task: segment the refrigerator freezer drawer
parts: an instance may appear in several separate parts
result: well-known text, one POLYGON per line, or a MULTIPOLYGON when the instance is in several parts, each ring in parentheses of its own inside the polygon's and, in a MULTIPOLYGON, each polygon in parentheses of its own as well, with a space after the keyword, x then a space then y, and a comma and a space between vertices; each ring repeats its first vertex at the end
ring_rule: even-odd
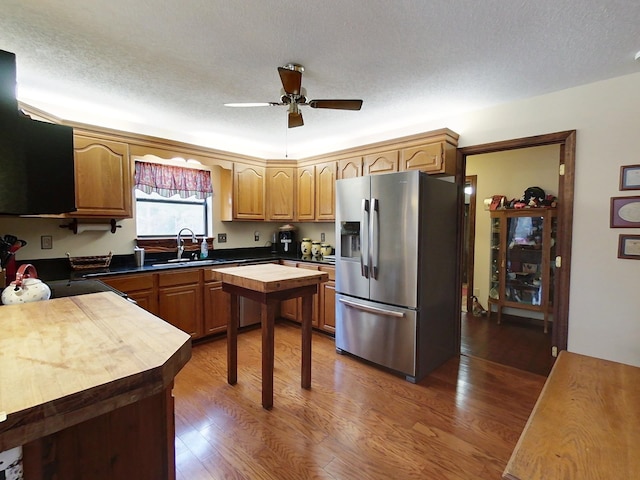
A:
POLYGON ((417 311, 386 305, 342 295, 336 295, 336 348, 377 364, 402 373, 410 377, 416 377, 416 357, 417 311))

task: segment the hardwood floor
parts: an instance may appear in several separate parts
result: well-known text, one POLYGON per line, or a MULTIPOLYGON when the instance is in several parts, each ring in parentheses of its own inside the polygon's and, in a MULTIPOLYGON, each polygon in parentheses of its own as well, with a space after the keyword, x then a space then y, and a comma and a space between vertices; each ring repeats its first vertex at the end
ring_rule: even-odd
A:
POLYGON ((499 326, 496 322, 495 314, 492 318, 482 317, 475 317, 469 313, 462 312, 461 354, 473 356, 541 375, 548 376, 554 361, 551 355, 551 333, 544 334, 542 326, 528 324, 507 315, 503 315, 503 320, 499 326))
POLYGON ((545 381, 544 377, 468 356, 452 359, 416 385, 347 355, 336 355, 333 339, 317 332, 313 334, 312 389, 307 391, 300 387, 300 328, 286 323, 278 323, 275 329, 274 408, 268 412, 261 407, 260 354, 261 338, 259 329, 242 333, 238 340, 238 384, 232 387, 226 383, 226 342, 224 338, 193 347, 193 357, 177 377, 175 384, 177 479, 182 480, 232 479, 455 479, 499 479, 545 381))

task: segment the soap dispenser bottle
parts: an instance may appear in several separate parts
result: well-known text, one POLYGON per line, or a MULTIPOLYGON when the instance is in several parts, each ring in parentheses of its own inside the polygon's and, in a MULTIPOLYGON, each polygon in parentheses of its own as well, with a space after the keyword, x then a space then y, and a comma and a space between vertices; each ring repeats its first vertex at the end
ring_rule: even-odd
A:
POLYGON ((208 256, 208 247, 206 239, 206 237, 203 237, 200 250, 200 259, 206 259, 208 256))

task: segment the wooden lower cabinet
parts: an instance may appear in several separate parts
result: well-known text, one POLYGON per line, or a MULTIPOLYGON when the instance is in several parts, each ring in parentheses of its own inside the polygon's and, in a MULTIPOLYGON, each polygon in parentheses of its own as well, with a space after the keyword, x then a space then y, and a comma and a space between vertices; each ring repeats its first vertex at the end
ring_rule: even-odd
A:
POLYGON ((201 269, 189 269, 158 274, 158 294, 159 316, 176 327, 196 338, 203 335, 203 286, 201 269))
MULTIPOLYGON (((225 332, 231 316, 230 296, 222 290, 222 283, 214 280, 211 268, 190 268, 157 273, 134 274, 102 277, 101 281, 126 294, 137 302, 138 306, 161 318, 189 334, 195 339, 225 332)), ((319 293, 313 297, 312 326, 328 333, 335 334, 335 267, 295 261, 281 261, 282 265, 325 271, 329 274, 329 281, 319 285, 319 293)), ((280 317, 296 322, 301 324, 301 299, 297 298, 280 302, 280 317)), ((238 265, 230 264, 225 267, 238 265)))
MULTIPOLYGON (((318 264, 300 262, 282 261, 282 265, 294 266, 308 269, 326 271, 329 275, 329 281, 319 285, 319 293, 313 297, 312 314, 312 326, 328 333, 335 334, 335 267, 329 266, 318 266, 318 264)), ((280 317, 300 323, 302 318, 301 309, 301 298, 282 301, 280 305, 280 317)))
MULTIPOLYGON (((23 470, 25 479, 91 479, 98 480, 121 479, 154 480, 172 480, 176 479, 175 464, 175 431, 174 402, 171 385, 153 396, 143 398, 136 402, 113 410, 23 445, 23 470)), ((0 472, 0 478, 5 479, 4 474, 0 472)))
POLYGON ((100 278, 103 282, 119 291, 124 293, 138 304, 142 308, 155 315, 159 315, 156 280, 156 276, 152 274, 134 274, 132 275, 125 275, 100 278))
POLYGON ((286 300, 281 302, 280 307, 280 317, 290 320, 295 321, 300 323, 300 320, 298 318, 298 298, 286 300))
POLYGON ((203 293, 204 305, 204 322, 203 335, 208 335, 225 332, 231 316, 230 295, 222 290, 222 282, 213 280, 212 269, 204 269, 204 289, 203 293))
POLYGON ((319 323, 318 328, 329 333, 335 334, 335 267, 328 267, 322 266, 319 270, 326 271, 329 275, 329 281, 320 284, 319 303, 319 323))

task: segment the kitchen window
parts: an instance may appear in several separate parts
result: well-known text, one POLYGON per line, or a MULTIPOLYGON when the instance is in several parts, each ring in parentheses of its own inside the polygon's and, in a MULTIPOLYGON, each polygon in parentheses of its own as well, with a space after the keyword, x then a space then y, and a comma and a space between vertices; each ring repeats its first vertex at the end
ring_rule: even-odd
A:
POLYGON ((212 236, 211 220, 212 198, 211 176, 210 171, 149 162, 135 161, 135 183, 136 221, 137 237, 174 237, 181 228, 188 227, 198 236, 212 236))

